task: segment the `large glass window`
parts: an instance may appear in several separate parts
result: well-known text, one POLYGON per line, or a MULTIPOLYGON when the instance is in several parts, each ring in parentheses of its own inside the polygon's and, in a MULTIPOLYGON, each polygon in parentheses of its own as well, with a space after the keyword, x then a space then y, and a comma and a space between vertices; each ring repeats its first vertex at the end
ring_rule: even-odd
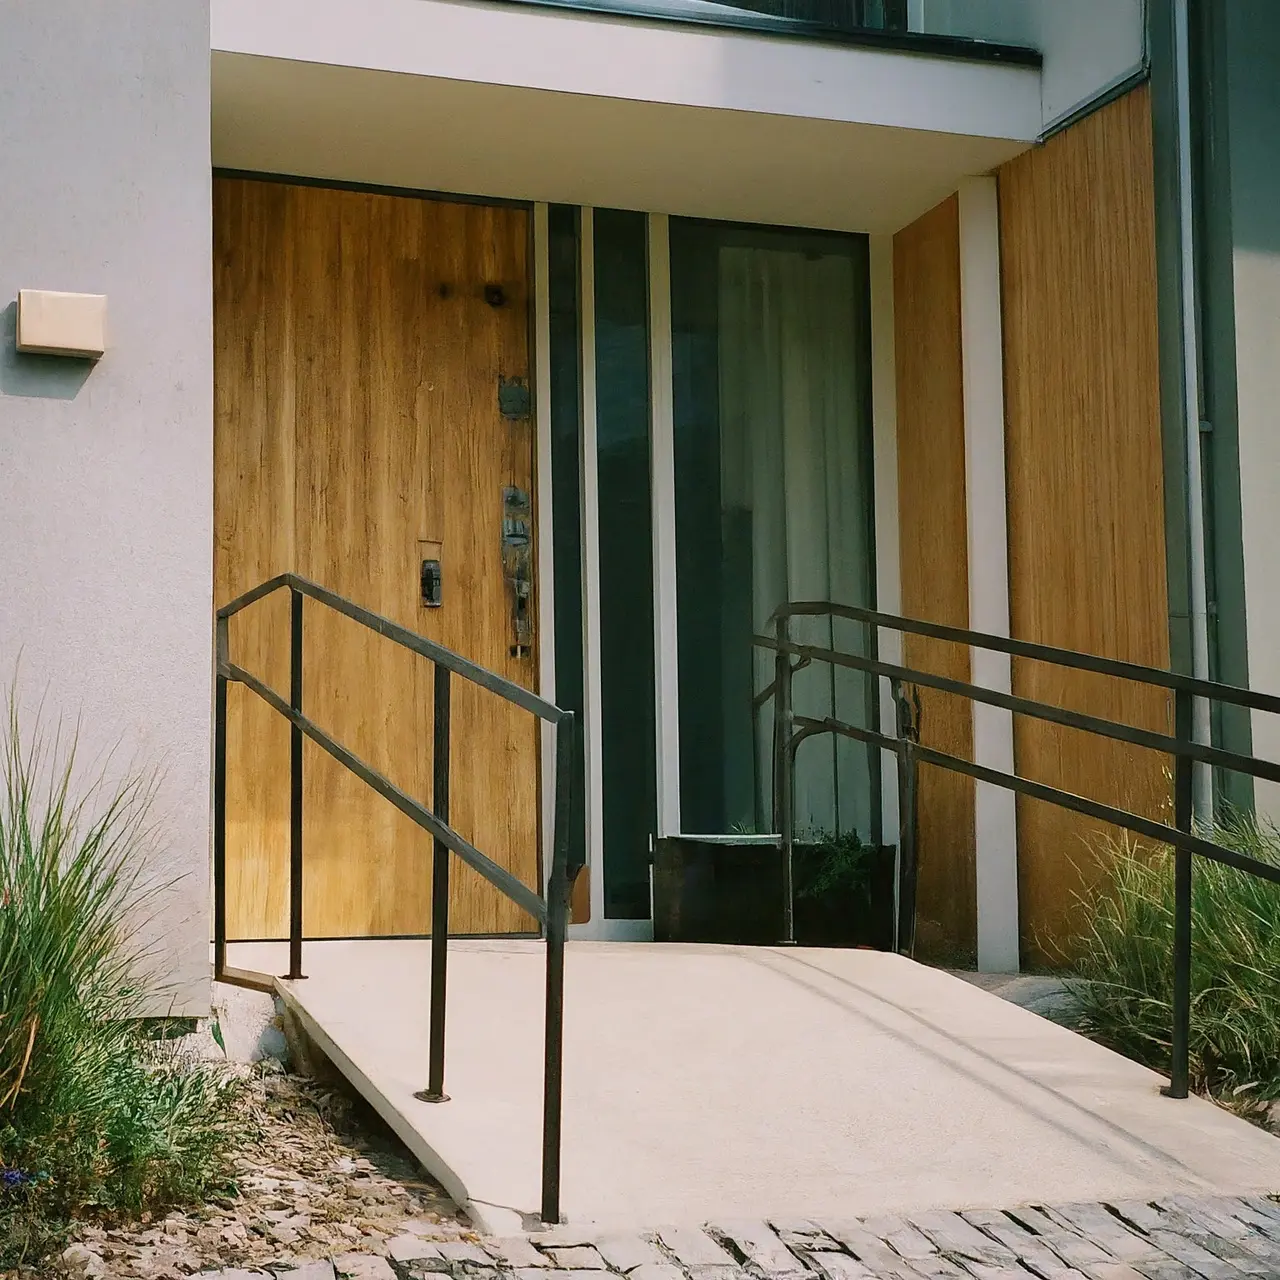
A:
MULTIPOLYGON (((674 219, 671 223, 682 828, 691 834, 771 830, 772 702, 762 696, 773 679, 773 655, 753 647, 752 635, 770 631, 773 610, 787 601, 827 600, 856 605, 873 604, 868 277, 866 237, 794 232, 674 219)), ((857 831, 865 840, 878 840, 878 762, 870 749, 849 739, 824 736, 805 743, 797 757, 796 818, 799 832, 857 831)), ((816 663, 798 672, 793 691, 797 714, 872 723, 874 688, 863 674, 816 663)), ((805 618, 793 622, 793 639, 865 653, 870 629, 844 620, 805 618)))
MULTIPOLYGON (((557 204, 549 208, 549 281, 552 462, 552 528, 554 573, 555 697, 559 707, 574 711, 581 727, 584 703, 580 458, 581 439, 578 209, 557 204)), ((571 858, 578 863, 586 858, 584 743, 581 732, 577 736, 572 789, 571 858)))
POLYGON ((599 544, 600 654, 605 916, 640 920, 649 916, 648 845, 656 820, 654 653, 648 317, 647 220, 644 214, 611 210, 594 211, 595 328, 599 544))

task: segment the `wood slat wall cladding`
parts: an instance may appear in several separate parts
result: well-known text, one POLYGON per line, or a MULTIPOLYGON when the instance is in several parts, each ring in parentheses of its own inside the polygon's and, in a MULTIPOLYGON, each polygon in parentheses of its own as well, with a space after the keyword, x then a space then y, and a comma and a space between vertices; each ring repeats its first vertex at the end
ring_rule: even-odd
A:
MULTIPOLYGON (((902 609, 905 615, 963 627, 968 625, 967 531, 958 200, 953 196, 894 236, 894 295, 902 609)), ((960 775, 924 766, 919 782, 918 954, 939 957, 972 952, 976 944, 973 783, 960 775)), ((966 701, 938 691, 921 690, 923 743, 968 759, 972 754, 972 714, 966 701)), ((970 678, 968 649, 922 637, 905 637, 906 664, 962 680, 970 678)))
MULTIPOLYGON (((511 607, 500 561, 503 487, 532 488, 532 425, 503 419, 497 404, 498 378, 528 375, 527 211, 222 177, 214 182, 215 452, 215 594, 218 605, 282 570, 293 569, 530 687, 535 659, 511 654, 511 607), (443 606, 422 607, 419 570, 426 540, 443 542, 443 606), (504 290, 501 306, 485 295, 492 284, 504 290)), ((309 741, 304 746, 305 929, 309 936, 423 933, 430 921, 430 841, 423 832, 309 741)), ((320 725, 414 796, 431 803, 433 670, 430 664, 310 601, 305 604, 304 709, 320 725)), ((279 937, 288 934, 288 724, 241 686, 228 691, 228 912, 231 937, 279 937)), ((455 677, 453 684, 451 821, 458 830, 532 886, 538 885, 536 728, 532 716, 455 677)), ((289 603, 286 592, 238 614, 229 628, 232 657, 280 691, 289 692, 289 603)), ((469 868, 452 859, 451 929, 458 934, 532 930, 533 922, 469 868)))
MULTIPOLYGON (((1143 86, 999 170, 1008 470, 1011 621, 1014 636, 1163 668, 1169 659, 1158 361, 1152 152, 1149 92, 1143 86)), ((1094 851, 1110 831, 1064 810, 1018 798, 1020 903, 1024 956, 1050 959, 1080 923, 1074 897, 1099 874, 1094 851)), ((1168 760, 1153 753, 1019 716, 1014 730, 1018 771, 1026 776, 1154 816, 1169 812, 1168 760)), ((1172 710, 1166 694, 1105 678, 1015 661, 1015 693, 1153 729, 1171 728, 1172 710)))

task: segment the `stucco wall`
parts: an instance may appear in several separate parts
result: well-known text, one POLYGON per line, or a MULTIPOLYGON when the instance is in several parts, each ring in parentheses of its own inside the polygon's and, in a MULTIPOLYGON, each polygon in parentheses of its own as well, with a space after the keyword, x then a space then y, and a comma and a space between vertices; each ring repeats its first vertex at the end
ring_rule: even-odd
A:
MULTIPOLYGON (((1276 163, 1276 139, 1280 134, 1280 7, 1272 0, 1234 0, 1226 9, 1227 118, 1229 134, 1237 400, 1249 677, 1252 688, 1280 693, 1280 359, 1280 167, 1276 163)), ((1257 713, 1253 718, 1253 750, 1259 756, 1280 761, 1280 717, 1257 713)), ((1258 782, 1255 794, 1259 808, 1280 822, 1280 786, 1258 782)))
POLYGON ((210 275, 209 18, 206 0, 136 0, 110 4, 68 0, 8 0, 0 6, 0 616, 0 683, 9 684, 20 656, 20 690, 28 707, 44 699, 46 717, 81 718, 80 749, 86 763, 115 747, 112 768, 134 765, 163 771, 154 815, 162 828, 153 874, 168 885, 150 913, 172 985, 163 1002, 179 1011, 207 1010, 212 464, 212 365, 210 275), (107 293, 109 350, 98 365, 15 352, 15 300, 20 287, 107 293))

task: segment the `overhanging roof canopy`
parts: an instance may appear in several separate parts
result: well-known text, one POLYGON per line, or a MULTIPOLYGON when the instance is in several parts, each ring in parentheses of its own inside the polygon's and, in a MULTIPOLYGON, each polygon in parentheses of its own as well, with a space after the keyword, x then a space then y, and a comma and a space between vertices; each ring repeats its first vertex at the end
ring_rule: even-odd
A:
POLYGON ((549 9, 442 0, 295 0, 214 0, 213 155, 218 166, 353 182, 489 196, 633 208, 709 217, 876 232, 896 230, 952 191, 964 176, 988 171, 1031 144, 1040 125, 1039 69, 778 39, 769 36, 617 19, 549 9))

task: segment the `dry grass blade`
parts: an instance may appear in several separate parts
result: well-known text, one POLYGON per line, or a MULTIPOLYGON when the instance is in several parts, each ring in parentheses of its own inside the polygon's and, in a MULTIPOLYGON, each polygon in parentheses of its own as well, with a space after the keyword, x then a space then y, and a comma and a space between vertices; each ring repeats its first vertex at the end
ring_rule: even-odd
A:
POLYGON ((19 1069, 17 1077, 8 1093, 0 1101, 0 1111, 8 1106, 20 1094, 30 1062, 39 1023, 38 1015, 32 1017, 25 1051, 19 1069))

